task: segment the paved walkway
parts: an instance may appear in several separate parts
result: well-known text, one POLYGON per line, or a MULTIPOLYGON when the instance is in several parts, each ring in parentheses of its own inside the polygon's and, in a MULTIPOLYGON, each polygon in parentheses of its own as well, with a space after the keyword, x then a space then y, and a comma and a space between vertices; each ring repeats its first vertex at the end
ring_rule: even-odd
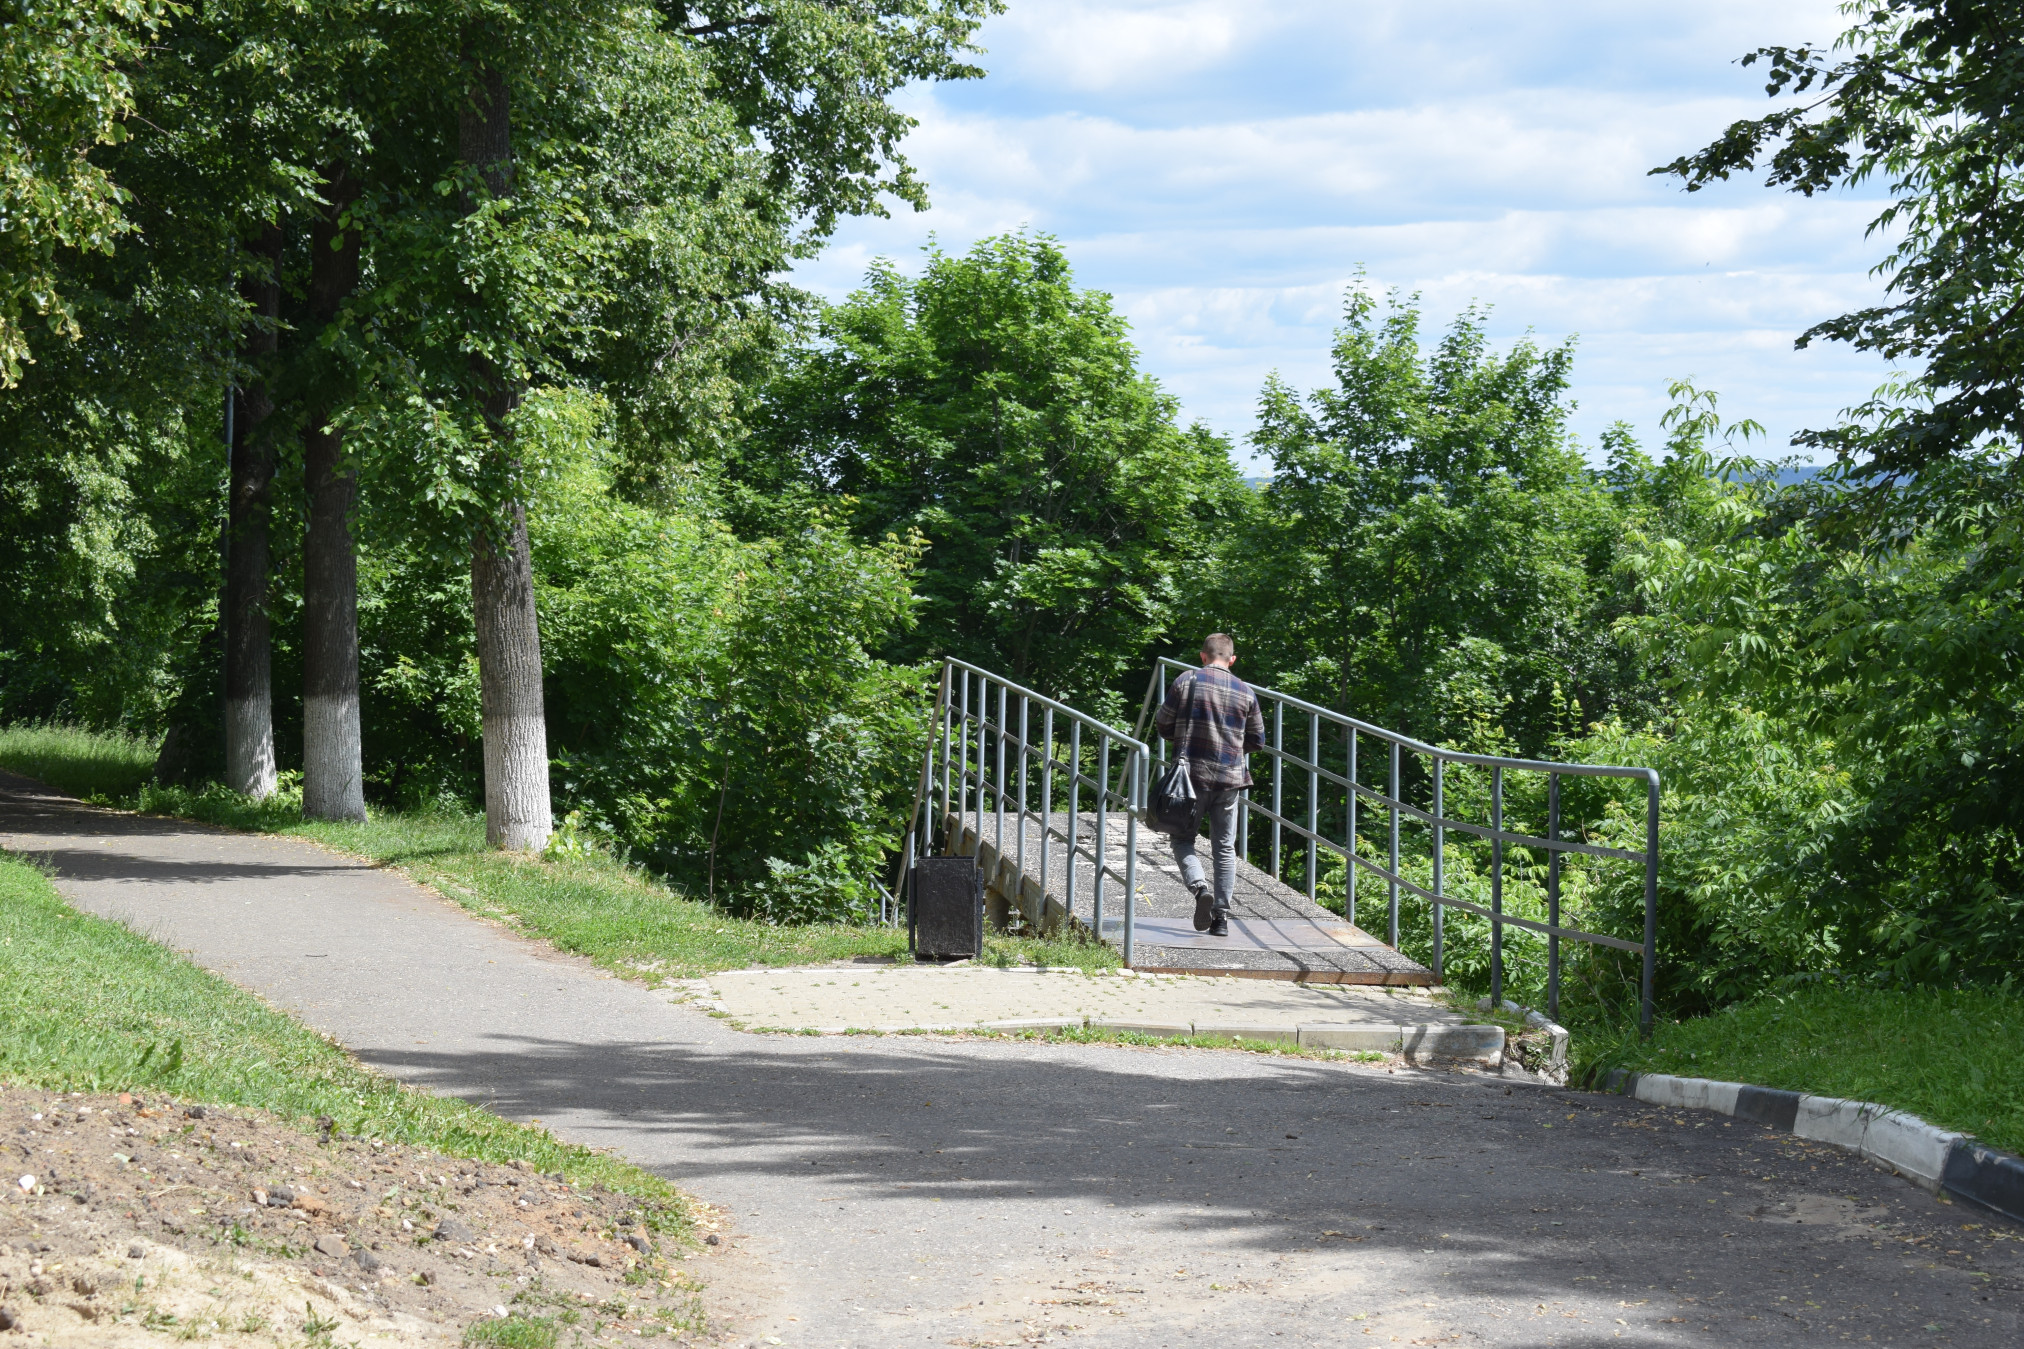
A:
POLYGON ((1462 1074, 1364 1068, 1225 1052, 876 1037, 753 1036, 482 923, 398 878, 303 844, 95 811, 25 790, 0 779, 0 846, 46 857, 73 903, 135 924, 327 1031, 388 1072, 627 1155, 732 1210, 740 1253, 702 1266, 735 1308, 735 1342, 791 1346, 1012 1345, 1066 1337, 1112 1346, 1448 1343, 1509 1345, 2018 1344, 2024 1259, 1960 1207, 1943 1205, 1861 1161, 1744 1123, 1462 1074))

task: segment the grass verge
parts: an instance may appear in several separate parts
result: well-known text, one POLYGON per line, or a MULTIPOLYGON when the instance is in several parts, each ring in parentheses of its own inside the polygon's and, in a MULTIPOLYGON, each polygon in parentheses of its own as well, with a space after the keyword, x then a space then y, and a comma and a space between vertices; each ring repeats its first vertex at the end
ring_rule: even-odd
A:
POLYGON ((0 766, 38 781, 70 795, 113 802, 133 799, 151 775, 156 757, 156 741, 121 732, 102 732, 57 724, 18 724, 0 726, 0 766))
POLYGON ((1722 1080, 1872 1102, 1911 1112, 1938 1126, 1970 1133, 1995 1146, 2024 1154, 2024 996, 1981 990, 1889 990, 1823 987, 1753 1000, 1706 1017, 1658 1027, 1649 1043, 1628 1040, 1587 1056, 1576 1079, 1596 1084, 1608 1070, 1619 1068, 1722 1080))
POLYGON ((674 1233, 687 1228, 686 1207, 672 1185, 615 1157, 561 1142, 540 1128, 511 1123, 471 1105, 414 1091, 365 1068, 337 1046, 247 993, 131 930, 69 907, 41 872, 20 858, 0 852, 0 1076, 25 1086, 72 1091, 152 1090, 196 1102, 256 1107, 299 1121, 329 1116, 340 1131, 502 1164, 523 1158, 541 1170, 648 1200, 657 1227, 674 1233))

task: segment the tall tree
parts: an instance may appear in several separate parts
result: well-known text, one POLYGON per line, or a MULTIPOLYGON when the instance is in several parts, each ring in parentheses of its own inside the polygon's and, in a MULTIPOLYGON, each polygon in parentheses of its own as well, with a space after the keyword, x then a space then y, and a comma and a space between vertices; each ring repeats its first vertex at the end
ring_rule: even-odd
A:
MULTIPOLYGON (((480 672, 488 844, 503 849, 539 849, 552 831, 547 735, 543 701, 541 649, 524 500, 514 498, 489 520, 482 520, 471 545, 471 585, 480 672)), ((467 41, 465 97, 459 111, 458 149, 466 171, 484 187, 466 196, 468 214, 510 201, 513 191, 511 94, 505 74, 481 39, 467 41)), ((469 359, 491 454, 504 458, 506 477, 518 478, 511 419, 522 395, 514 374, 482 351, 471 351, 469 359)))
MULTIPOLYGON (((325 360, 315 360, 316 371, 308 383, 308 404, 303 432, 307 523, 303 548, 304 767, 303 812, 312 819, 364 820, 357 616, 357 560, 352 524, 358 501, 358 470, 347 458, 344 430, 335 423, 345 401, 344 375, 325 360)), ((307 317, 312 339, 337 323, 345 304, 359 285, 360 235, 347 216, 360 191, 349 169, 340 166, 325 173, 326 202, 311 225, 307 317)))
POLYGON ((1255 525, 1231 541, 1242 557, 1223 605, 1241 640, 1249 639, 1252 671, 1322 702, 1422 737, 1515 742, 1536 753, 1568 718, 1570 698, 1595 715, 1611 703, 1617 654, 1592 612, 1597 574, 1607 572, 1617 518, 1606 494, 1595 490, 1565 424, 1572 345, 1544 349, 1523 340, 1501 355, 1490 348, 1482 311, 1466 310, 1437 342, 1423 345, 1417 300, 1394 295, 1388 307, 1360 285, 1350 291, 1332 352, 1335 380, 1304 399, 1274 375, 1261 394, 1253 445, 1274 464, 1255 525))
POLYGON ((272 707, 271 626, 269 608, 270 535, 275 454, 271 421, 275 406, 270 386, 279 334, 283 231, 270 225, 250 252, 250 267, 242 289, 251 320, 241 341, 241 365, 247 376, 230 395, 235 401, 231 435, 224 621, 226 781, 231 788, 260 800, 272 794, 277 783, 272 707))
POLYGON ((1970 452, 1990 437, 2024 441, 2024 174, 2024 11, 2008 0, 1868 0, 1845 8, 1860 20, 1831 45, 1767 46, 1742 57, 1742 65, 1767 65, 1766 94, 1795 101, 1766 117, 1735 122, 1711 145, 1650 172, 1680 177, 1689 192, 1764 165, 1767 184, 1808 195, 1882 179, 1891 193, 1870 230, 1895 241, 1876 270, 1889 278, 1889 301, 1823 321, 1798 337, 1799 347, 1824 338, 1922 367, 1912 381, 1873 403, 1847 424, 1803 432, 1796 441, 1833 450, 1873 482, 1920 470, 1937 459, 1970 452))
POLYGON ((794 485, 851 499, 852 525, 867 540, 918 532, 931 546, 917 580, 922 619, 897 656, 960 654, 1062 695, 1091 696, 1118 689, 1170 632, 1186 572, 1206 559, 1216 520, 1241 490, 1225 442, 1203 430, 1176 426, 1176 401, 1142 371, 1108 295, 1077 289, 1066 258, 1052 238, 1015 235, 986 240, 961 257, 934 252, 917 281, 885 262, 875 265, 863 290, 823 314, 820 345, 799 352, 767 395, 764 414, 740 468, 747 487, 763 499, 794 485))
MULTIPOLYGON (((786 0, 707 16, 690 6, 659 13, 600 5, 491 6, 463 22, 455 64, 443 72, 456 94, 448 161, 421 190, 387 195, 370 253, 384 308, 356 334, 381 385, 353 421, 372 425, 378 443, 427 446, 390 470, 407 477, 402 493, 469 549, 484 708, 488 834, 498 847, 538 847, 550 827, 539 637, 523 515, 535 472, 519 449, 524 394, 539 387, 597 386, 641 446, 667 427, 695 426, 699 405, 723 427, 727 409, 695 394, 736 350, 764 337, 766 313, 784 304, 775 276, 847 211, 874 209, 882 191, 917 201, 921 192, 895 151, 908 120, 886 101, 906 81, 977 73, 953 58, 993 0, 786 0), (454 217, 439 213, 437 185, 457 195, 454 217), (542 146, 539 159, 515 159, 516 142, 542 146)), ((673 460, 651 451, 634 456, 634 480, 645 489, 673 460)), ((428 165, 428 147, 401 160, 428 165)))

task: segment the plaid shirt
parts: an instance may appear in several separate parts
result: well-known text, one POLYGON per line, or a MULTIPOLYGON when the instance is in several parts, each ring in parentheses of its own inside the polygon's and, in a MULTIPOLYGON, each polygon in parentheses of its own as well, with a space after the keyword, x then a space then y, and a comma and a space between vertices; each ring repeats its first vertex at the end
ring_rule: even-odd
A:
POLYGON ((1247 755, 1264 744, 1263 718, 1255 694, 1226 668, 1204 667, 1181 674, 1172 683, 1154 722, 1161 735, 1174 742, 1177 753, 1188 756, 1191 778, 1198 791, 1248 788, 1252 784, 1247 755))

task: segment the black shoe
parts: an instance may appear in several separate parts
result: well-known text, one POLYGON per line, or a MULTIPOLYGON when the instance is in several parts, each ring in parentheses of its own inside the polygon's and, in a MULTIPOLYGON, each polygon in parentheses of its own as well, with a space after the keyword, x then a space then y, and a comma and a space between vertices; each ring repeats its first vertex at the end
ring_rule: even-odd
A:
POLYGON ((1208 928, 1208 934, 1214 937, 1227 937, 1229 933, 1227 914, 1218 910, 1213 916, 1208 928))
POLYGON ((1195 907, 1193 917, 1193 925, 1196 931, 1201 932, 1208 931, 1211 925, 1213 913, 1213 892, 1205 886, 1195 891, 1195 907))

